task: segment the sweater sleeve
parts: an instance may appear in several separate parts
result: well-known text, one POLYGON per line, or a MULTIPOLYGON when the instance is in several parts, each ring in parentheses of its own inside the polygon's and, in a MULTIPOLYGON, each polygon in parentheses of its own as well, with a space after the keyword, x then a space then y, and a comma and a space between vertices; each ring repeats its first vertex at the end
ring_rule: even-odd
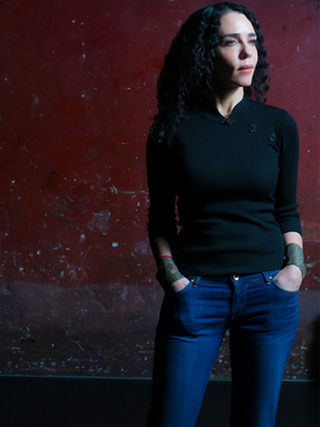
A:
POLYGON ((148 212, 148 226, 149 239, 152 240, 157 237, 166 237, 169 242, 177 234, 177 224, 175 210, 175 202, 176 198, 172 176, 173 171, 170 159, 168 147, 169 143, 168 140, 170 136, 164 141, 160 143, 152 138, 150 133, 147 144, 147 169, 150 204, 148 212))
POLYGON ((299 218, 299 214, 297 210, 296 194, 298 162, 299 154, 299 137, 296 123, 292 116, 287 113, 282 131, 282 137, 279 162, 279 173, 277 186, 275 194, 275 220, 279 223, 282 233, 292 232, 297 232, 301 234, 301 227, 299 218))

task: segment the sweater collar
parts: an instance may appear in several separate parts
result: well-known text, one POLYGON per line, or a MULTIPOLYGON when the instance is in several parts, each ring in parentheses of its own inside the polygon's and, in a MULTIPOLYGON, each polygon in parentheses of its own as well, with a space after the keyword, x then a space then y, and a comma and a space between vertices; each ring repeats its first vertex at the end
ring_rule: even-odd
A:
MULTIPOLYGON (((237 104, 230 115, 228 119, 234 120, 240 117, 249 114, 252 109, 254 105, 254 101, 245 94, 241 101, 237 104)), ((196 107, 196 111, 200 114, 210 119, 219 120, 227 120, 223 115, 222 116, 216 107, 210 104, 202 103, 196 107)))

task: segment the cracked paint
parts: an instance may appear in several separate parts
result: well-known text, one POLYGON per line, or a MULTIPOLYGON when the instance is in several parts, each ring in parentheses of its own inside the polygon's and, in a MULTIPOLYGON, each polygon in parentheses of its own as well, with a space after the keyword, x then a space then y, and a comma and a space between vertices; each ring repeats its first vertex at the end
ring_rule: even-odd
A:
POLYGON ((94 213, 92 218, 90 222, 87 225, 91 232, 100 231, 103 235, 104 233, 105 235, 109 228, 109 221, 111 216, 111 212, 107 210, 102 212, 94 213))

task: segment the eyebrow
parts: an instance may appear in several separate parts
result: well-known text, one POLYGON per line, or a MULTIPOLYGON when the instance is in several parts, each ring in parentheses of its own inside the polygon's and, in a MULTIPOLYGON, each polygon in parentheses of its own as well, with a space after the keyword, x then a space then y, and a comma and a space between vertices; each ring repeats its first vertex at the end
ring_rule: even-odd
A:
MULTIPOLYGON (((226 37, 236 37, 240 36, 240 33, 232 33, 230 34, 226 34, 221 37, 221 39, 225 38, 226 37)), ((257 37, 256 33, 248 33, 248 36, 251 37, 257 37)))

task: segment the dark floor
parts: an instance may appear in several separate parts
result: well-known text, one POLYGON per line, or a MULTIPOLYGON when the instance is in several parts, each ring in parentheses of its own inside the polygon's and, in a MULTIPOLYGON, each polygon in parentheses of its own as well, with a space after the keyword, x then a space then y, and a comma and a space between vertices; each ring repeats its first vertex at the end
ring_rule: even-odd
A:
MULTIPOLYGON (((0 427, 123 427, 143 427, 145 418, 149 407, 151 381, 144 379, 120 379, 68 377, 34 377, 0 376, 0 427)), ((277 427, 319 427, 319 388, 317 382, 298 382, 285 381, 282 388, 277 423, 277 427)), ((227 427, 230 403, 230 381, 210 381, 207 390, 198 422, 197 427, 227 427)))

